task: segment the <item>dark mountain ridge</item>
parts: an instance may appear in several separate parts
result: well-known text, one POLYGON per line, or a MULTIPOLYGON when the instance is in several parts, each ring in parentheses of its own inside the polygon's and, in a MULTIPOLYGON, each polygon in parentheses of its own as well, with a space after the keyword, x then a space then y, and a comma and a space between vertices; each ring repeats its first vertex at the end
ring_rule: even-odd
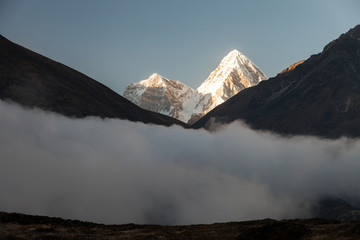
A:
POLYGON ((314 135, 329 138, 337 138, 341 136, 360 137, 360 79, 360 24, 327 45, 321 53, 312 56, 307 60, 256 86, 244 90, 210 112, 193 125, 194 128, 210 128, 212 123, 226 124, 239 119, 244 121, 254 129, 270 130, 280 134, 289 135, 299 134, 304 135, 314 135))
POLYGON ((103 118, 117 118, 169 126, 175 124, 185 126, 187 125, 175 119, 156 113, 145 110, 137 106, 102 84, 77 71, 34 52, 12 42, 0 35, 0 99, 2 100, 15 102, 30 108, 36 107, 41 109, 58 113, 71 117, 81 118, 89 116, 97 116, 103 118))

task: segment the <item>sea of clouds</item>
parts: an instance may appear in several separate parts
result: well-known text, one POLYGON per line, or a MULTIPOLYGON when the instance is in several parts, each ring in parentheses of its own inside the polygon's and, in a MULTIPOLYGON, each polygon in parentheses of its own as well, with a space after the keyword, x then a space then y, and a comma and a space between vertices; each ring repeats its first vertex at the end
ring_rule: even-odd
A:
POLYGON ((360 141, 343 138, 338 140, 322 140, 312 137, 300 137, 284 138, 270 133, 253 131, 239 121, 212 133, 204 130, 186 130, 176 126, 170 128, 121 120, 96 118, 72 119, 39 110, 30 110, 11 103, 0 102, 0 211, 15 212, 53 216, 105 223, 193 224, 273 218, 278 219, 310 216, 311 203, 325 194, 340 196, 346 199, 360 199, 360 141))

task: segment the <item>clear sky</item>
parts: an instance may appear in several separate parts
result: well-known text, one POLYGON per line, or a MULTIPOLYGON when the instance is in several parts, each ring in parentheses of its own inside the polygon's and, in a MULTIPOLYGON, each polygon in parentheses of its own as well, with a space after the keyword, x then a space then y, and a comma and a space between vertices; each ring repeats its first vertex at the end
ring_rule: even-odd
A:
POLYGON ((289 65, 321 51, 326 44, 351 28, 360 23, 360 0, 304 0, 300 1, 286 0, 175 0, 56 0, 0 0, 0 34, 17 43, 86 74, 122 94, 126 85, 145 79, 155 71, 165 77, 178 80, 194 88, 198 87, 229 51, 237 49, 247 56, 270 77, 274 76, 289 65))

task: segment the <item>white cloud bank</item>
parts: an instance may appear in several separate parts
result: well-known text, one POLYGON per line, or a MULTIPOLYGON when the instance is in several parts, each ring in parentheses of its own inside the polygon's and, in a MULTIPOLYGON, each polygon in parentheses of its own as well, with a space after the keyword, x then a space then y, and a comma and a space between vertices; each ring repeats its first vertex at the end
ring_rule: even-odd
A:
POLYGON ((216 133, 210 133, 203 130, 185 130, 179 127, 170 128, 118 120, 102 120, 97 118, 71 119, 37 110, 26 110, 16 105, 0 102, 0 211, 11 211, 33 214, 38 214, 106 223, 146 223, 179 224, 207 223, 268 218, 288 218, 309 216, 307 201, 314 199, 322 194, 329 194, 360 199, 360 141, 342 139, 334 141, 317 139, 309 137, 281 138, 271 134, 252 131, 240 123, 235 123, 216 133))

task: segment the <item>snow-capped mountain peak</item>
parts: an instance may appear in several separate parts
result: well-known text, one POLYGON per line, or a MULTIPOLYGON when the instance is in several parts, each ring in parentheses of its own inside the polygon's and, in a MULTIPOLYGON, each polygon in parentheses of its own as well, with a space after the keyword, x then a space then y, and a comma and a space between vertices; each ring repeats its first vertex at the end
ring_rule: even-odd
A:
POLYGON ((197 90, 200 93, 204 95, 207 94, 211 94, 212 102, 205 113, 206 113, 236 94, 240 91, 246 88, 257 85, 260 81, 268 79, 266 75, 248 58, 240 52, 235 49, 230 52, 223 58, 218 66, 201 85, 197 90))
POLYGON ((136 83, 133 83, 126 87, 124 93, 124 97, 141 107, 148 110, 171 116, 187 123, 193 113, 192 100, 194 98, 198 98, 198 92, 190 87, 176 80, 170 80, 154 72, 149 78, 136 83))
POLYGON ((146 109, 174 117, 182 121, 192 123, 202 116, 240 91, 244 89, 255 85, 267 78, 258 67, 249 60, 245 55, 234 49, 223 58, 218 66, 201 85, 197 90, 191 88, 176 80, 170 80, 156 73, 152 74, 149 78, 141 81, 137 83, 133 83, 126 87, 124 93, 124 97, 141 107, 146 109))
POLYGON ((213 93, 214 96, 219 94, 214 94, 218 88, 216 87, 221 87, 219 85, 226 81, 232 73, 236 75, 241 78, 240 81, 245 88, 258 84, 262 80, 266 80, 267 76, 248 58, 240 52, 235 49, 230 52, 223 58, 218 66, 209 76, 197 90, 202 93, 213 93))
POLYGON ((246 56, 241 53, 241 52, 236 49, 234 49, 225 56, 221 61, 219 65, 220 66, 233 66, 237 64, 241 64, 245 62, 247 58, 246 56))
POLYGON ((141 81, 138 83, 144 86, 151 87, 164 86, 168 80, 168 79, 165 78, 161 76, 161 75, 157 73, 153 73, 149 78, 141 81))

